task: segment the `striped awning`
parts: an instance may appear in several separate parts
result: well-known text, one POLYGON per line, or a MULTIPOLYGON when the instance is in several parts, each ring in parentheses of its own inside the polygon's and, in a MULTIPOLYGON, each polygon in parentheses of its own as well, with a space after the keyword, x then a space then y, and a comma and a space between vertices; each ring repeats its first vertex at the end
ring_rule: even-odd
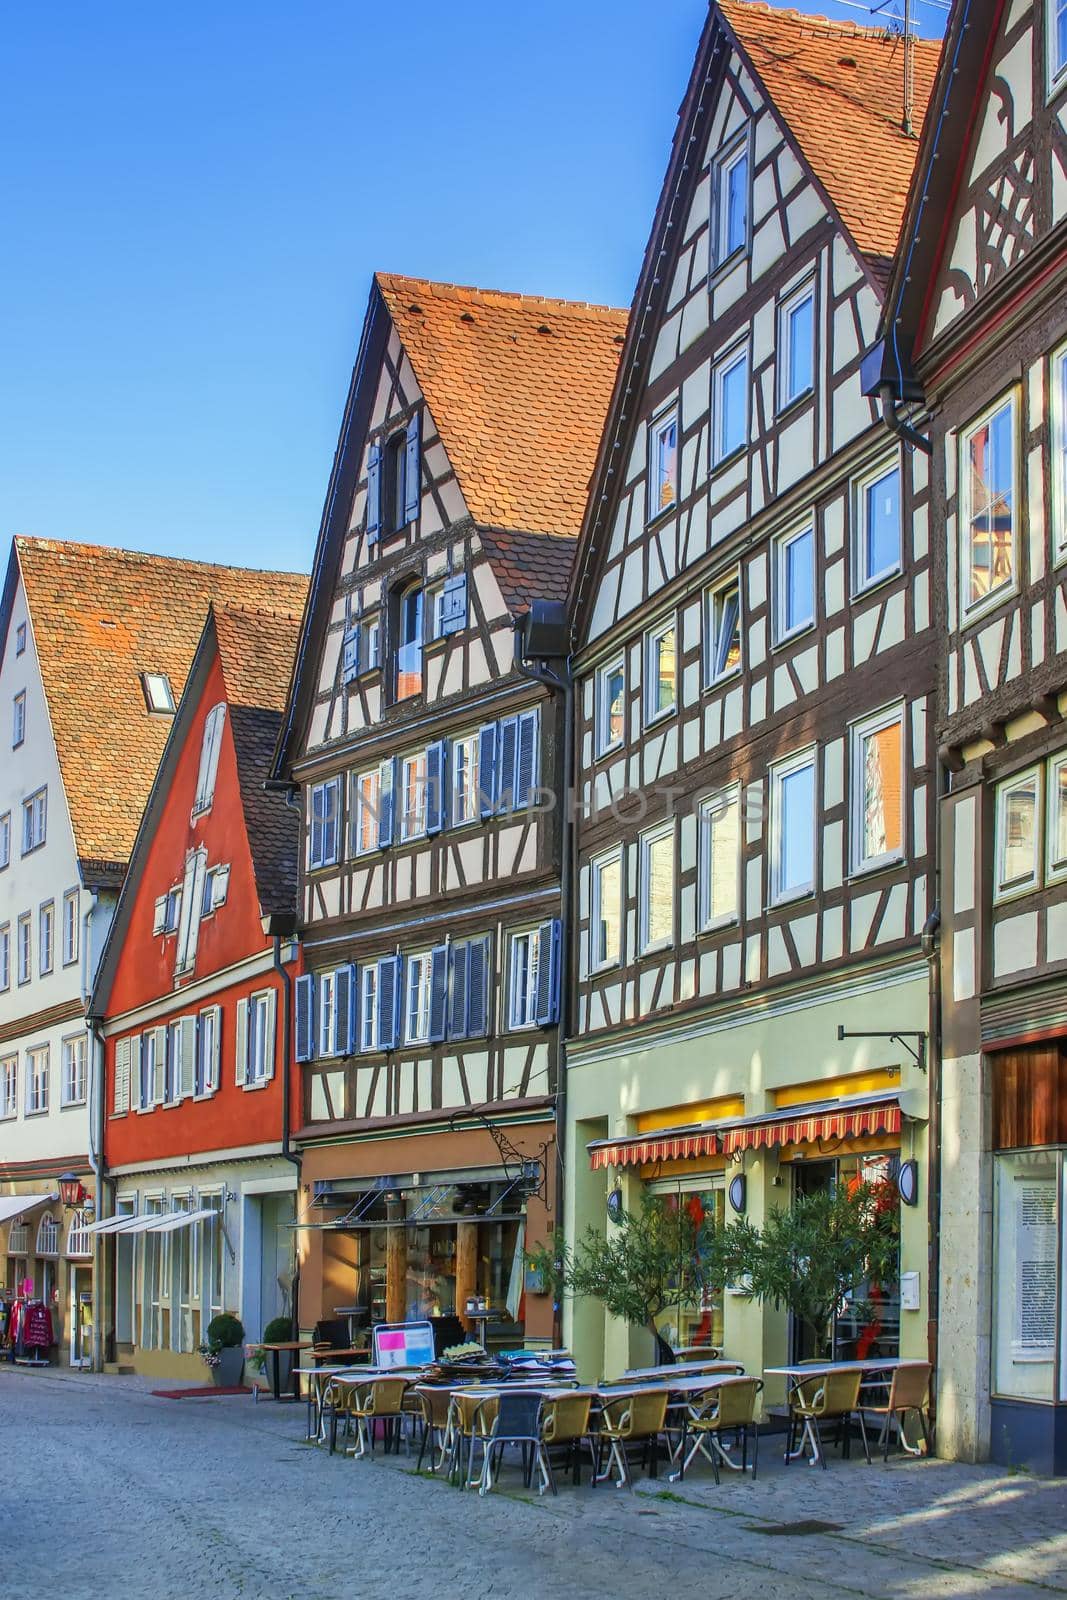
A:
POLYGON ((588 1146, 592 1169, 619 1168, 663 1161, 695 1159, 713 1155, 730 1155, 746 1149, 768 1148, 799 1143, 812 1143, 900 1132, 902 1116, 898 1096, 870 1095, 794 1107, 721 1123, 660 1130, 654 1133, 591 1142, 588 1146))

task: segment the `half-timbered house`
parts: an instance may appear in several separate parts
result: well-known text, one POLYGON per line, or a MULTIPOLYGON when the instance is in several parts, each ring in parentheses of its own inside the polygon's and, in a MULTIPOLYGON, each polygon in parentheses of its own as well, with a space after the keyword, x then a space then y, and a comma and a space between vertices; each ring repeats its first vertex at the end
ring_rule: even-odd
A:
POLYGON ((297 1053, 303 1064, 302 1320, 356 1306, 370 1320, 431 1316, 461 1337, 468 1299, 484 1296, 508 1336, 552 1337, 552 1300, 543 1292, 523 1299, 523 1244, 544 1237, 558 1215, 553 1113, 558 1049, 561 809, 550 802, 559 784, 563 697, 525 666, 515 633, 537 599, 561 604, 626 322, 622 311, 382 275, 375 278, 327 500, 276 777, 299 788, 305 813, 301 919, 307 972, 297 988, 297 1053))
POLYGON ((941 1134, 939 1448, 947 1453, 1067 1471, 1067 1316, 1062 1277, 1067 1080, 1067 469, 1067 18, 1052 1, 973 2, 956 7, 931 108, 914 195, 886 303, 884 344, 872 369, 892 409, 926 407, 918 422, 932 443, 934 616, 942 642, 937 723, 940 764, 943 1050, 939 1099, 941 1134))
MULTIPOLYGON (((798 1194, 859 1179, 895 1182, 902 1163, 926 1164, 928 1107, 923 1061, 930 992, 921 939, 934 903, 931 585, 927 459, 904 449, 860 388, 860 363, 877 323, 937 57, 937 46, 737 0, 712 5, 684 103, 633 309, 576 565, 575 604, 579 809, 575 1003, 567 1069, 568 1237, 606 1219, 613 1194, 632 1207, 643 1184, 700 1214, 744 1211, 756 1223, 798 1194)), ((927 1228, 922 1208, 904 1207, 901 1294, 885 1284, 837 1318, 834 1346, 840 1354, 927 1351, 927 1228)), ((668 1338, 722 1344, 753 1367, 810 1352, 781 1314, 732 1292, 662 1318, 668 1338)), ((588 1370, 629 1365, 635 1334, 584 1302, 573 1308, 567 1334, 588 1370)))

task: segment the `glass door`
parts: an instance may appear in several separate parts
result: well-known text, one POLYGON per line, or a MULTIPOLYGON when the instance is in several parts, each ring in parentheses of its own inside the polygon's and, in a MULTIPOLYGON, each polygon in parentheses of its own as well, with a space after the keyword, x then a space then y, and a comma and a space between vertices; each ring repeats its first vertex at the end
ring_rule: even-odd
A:
MULTIPOLYGON (((724 1336, 724 1286, 713 1286, 704 1290, 698 1303, 690 1304, 679 1302, 666 1308, 655 1321, 660 1335, 674 1350, 707 1345, 721 1350, 724 1336)), ((684 1208, 696 1228, 708 1221, 721 1228, 725 1221, 725 1173, 663 1180, 649 1184, 649 1189, 673 1208, 684 1208)))

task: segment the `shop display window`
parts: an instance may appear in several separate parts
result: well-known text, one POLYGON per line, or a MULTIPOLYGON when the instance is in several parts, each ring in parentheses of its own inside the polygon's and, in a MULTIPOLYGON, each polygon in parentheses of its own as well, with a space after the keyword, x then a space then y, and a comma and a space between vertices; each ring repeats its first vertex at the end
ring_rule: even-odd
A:
POLYGON ((1062 1375, 1057 1386, 1057 1356, 1067 1333, 1059 1284, 1059 1259, 1063 1229, 1063 1155, 1055 1150, 1035 1149, 996 1154, 994 1170, 993 1393, 1004 1397, 1044 1401, 1066 1398, 1062 1375))

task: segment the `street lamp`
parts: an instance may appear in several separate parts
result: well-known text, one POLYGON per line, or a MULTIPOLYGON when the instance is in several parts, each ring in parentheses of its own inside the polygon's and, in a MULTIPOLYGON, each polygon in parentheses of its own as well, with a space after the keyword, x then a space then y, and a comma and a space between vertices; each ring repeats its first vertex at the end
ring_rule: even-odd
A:
POLYGON ((67 1171, 58 1178, 58 1185, 60 1200, 65 1208, 75 1208, 81 1205, 86 1197, 86 1192, 79 1178, 73 1172, 67 1171))

